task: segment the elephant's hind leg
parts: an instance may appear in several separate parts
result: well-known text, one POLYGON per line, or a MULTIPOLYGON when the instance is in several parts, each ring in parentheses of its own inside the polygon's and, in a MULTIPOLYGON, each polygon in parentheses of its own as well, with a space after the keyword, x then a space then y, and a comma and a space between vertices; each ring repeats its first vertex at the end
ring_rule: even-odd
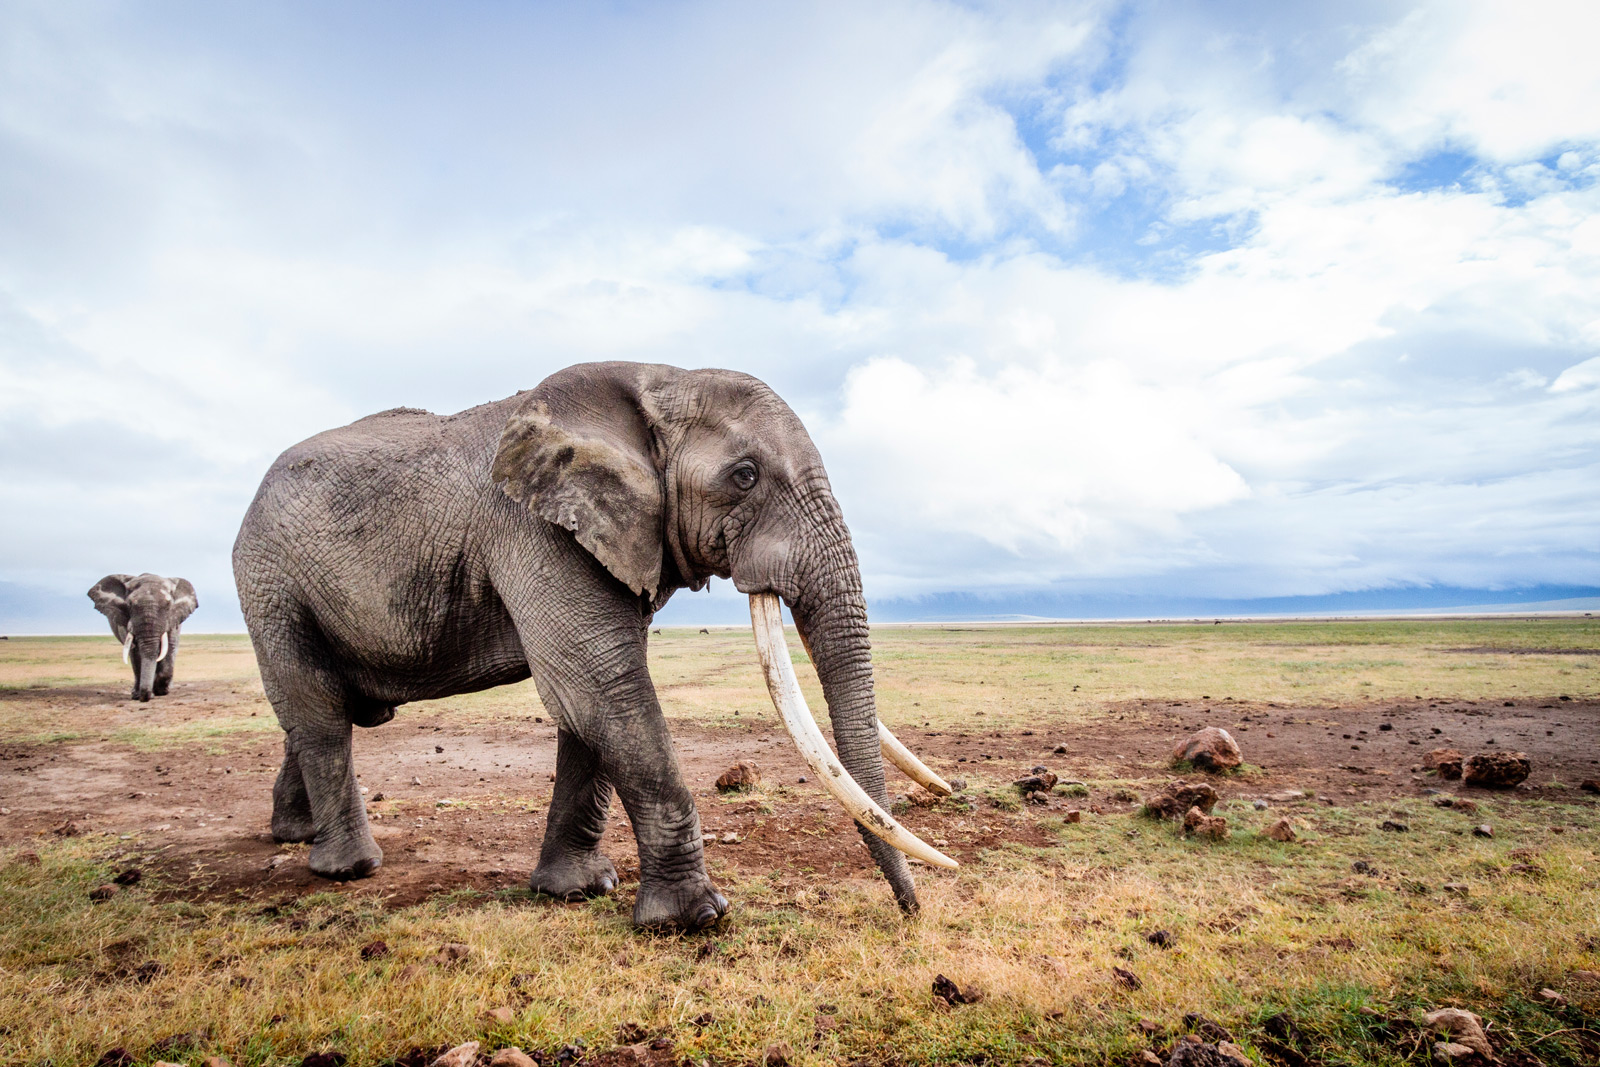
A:
POLYGON ((315 836, 315 827, 310 799, 300 769, 298 760, 286 736, 284 757, 273 790, 273 807, 271 821, 271 835, 276 842, 311 842, 315 836))
POLYGON ((599 843, 605 829, 613 787, 599 774, 599 760, 592 750, 574 735, 564 729, 558 731, 556 781, 539 862, 529 884, 534 892, 570 901, 610 893, 619 882, 613 863, 599 851, 599 843))
POLYGON ((383 856, 370 831, 365 808, 354 773, 351 751, 351 725, 347 720, 336 724, 302 725, 290 728, 286 741, 286 768, 291 758, 296 765, 309 805, 314 832, 309 862, 311 872, 330 879, 345 880, 366 877, 381 867, 383 856))

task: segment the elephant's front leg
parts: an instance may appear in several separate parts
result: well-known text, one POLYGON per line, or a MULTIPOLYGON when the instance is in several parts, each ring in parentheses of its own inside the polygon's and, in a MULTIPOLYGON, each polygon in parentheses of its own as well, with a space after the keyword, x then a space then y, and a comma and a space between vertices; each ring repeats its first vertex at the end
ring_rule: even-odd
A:
POLYGON ((706 873, 701 826, 692 795, 682 778, 666 723, 652 692, 646 704, 635 713, 611 716, 601 754, 603 772, 615 787, 632 822, 640 861, 640 884, 633 913, 636 925, 696 930, 715 923, 727 911, 728 903, 706 873))
POLYGON ((555 785, 538 866, 529 883, 533 891, 569 901, 610 893, 619 882, 612 862, 598 850, 605 827, 613 789, 601 774, 599 759, 592 749, 572 733, 562 728, 558 733, 555 785))
POLYGON ((163 696, 168 694, 175 671, 175 662, 177 651, 178 638, 174 633, 170 638, 170 642, 166 656, 157 663, 152 690, 154 696, 163 696))

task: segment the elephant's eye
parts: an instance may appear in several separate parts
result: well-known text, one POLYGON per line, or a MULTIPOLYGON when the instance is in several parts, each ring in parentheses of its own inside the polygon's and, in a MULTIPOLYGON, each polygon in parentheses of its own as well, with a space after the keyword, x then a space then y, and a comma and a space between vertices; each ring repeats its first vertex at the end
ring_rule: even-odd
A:
POLYGON ((758 472, 754 464, 747 462, 741 462, 730 473, 730 478, 736 487, 742 491, 747 491, 754 487, 758 479, 758 472))

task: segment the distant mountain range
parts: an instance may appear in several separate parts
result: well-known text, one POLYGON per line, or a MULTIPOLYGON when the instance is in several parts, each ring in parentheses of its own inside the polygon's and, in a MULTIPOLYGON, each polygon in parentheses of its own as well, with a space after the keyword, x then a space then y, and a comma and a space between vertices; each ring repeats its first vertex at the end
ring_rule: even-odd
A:
MULTIPOLYGON (((1600 587, 1541 585, 1521 589, 1497 590, 1438 586, 1399 587, 1321 595, 1242 599, 1139 595, 1063 595, 1046 591, 1014 591, 1001 594, 947 593, 915 598, 870 599, 868 612, 874 622, 1184 619, 1271 616, 1372 616, 1422 614, 1480 614, 1564 611, 1600 613, 1600 587)), ((108 629, 86 597, 19 583, 0 582, 0 634, 97 634, 108 629)), ((656 618, 656 625, 740 625, 749 623, 747 602, 723 582, 712 595, 679 593, 656 618)), ((194 632, 243 632, 244 626, 230 587, 224 594, 202 595, 202 612, 188 628, 194 632)))

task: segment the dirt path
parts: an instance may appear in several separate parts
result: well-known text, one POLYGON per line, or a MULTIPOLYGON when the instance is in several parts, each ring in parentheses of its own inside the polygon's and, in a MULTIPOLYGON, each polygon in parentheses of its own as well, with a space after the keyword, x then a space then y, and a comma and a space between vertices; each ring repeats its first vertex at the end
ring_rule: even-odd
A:
MULTIPOLYGON (((196 742, 150 752, 106 741, 0 747, 0 845, 20 844, 46 832, 123 834, 192 896, 278 898, 327 889, 384 895, 401 904, 466 885, 488 890, 520 886, 535 865, 554 765, 555 729, 550 722, 502 720, 475 725, 404 708, 396 720, 375 730, 356 730, 355 752, 386 866, 372 879, 341 888, 310 875, 300 854, 284 855, 267 834, 271 788, 279 757, 279 734, 227 737, 228 756, 211 756, 196 742)), ((961 732, 903 728, 899 735, 944 775, 1001 784, 1042 763, 1066 779, 1130 781, 1165 777, 1165 759, 1175 741, 1201 725, 1221 725, 1234 732, 1255 772, 1218 782, 1225 797, 1292 788, 1315 790, 1325 804, 1419 793, 1446 784, 1413 772, 1429 748, 1451 746, 1465 753, 1513 749, 1531 756, 1536 772, 1517 797, 1576 803, 1594 801, 1575 788, 1582 779, 1600 778, 1600 704, 1552 699, 1542 701, 1444 702, 1320 709, 1266 705, 1134 702, 1113 706, 1091 727, 1041 723, 1031 730, 983 731, 981 718, 961 732)), ((699 800, 713 870, 732 885, 744 877, 869 876, 870 858, 831 800, 811 782, 786 735, 768 721, 737 729, 674 723, 679 762, 699 800), (757 762, 769 789, 753 797, 721 798, 711 783, 738 758, 757 762)), ((90 688, 7 691, 0 708, 37 700, 68 712, 140 717, 150 724, 173 724, 250 699, 227 685, 199 682, 175 686, 172 698, 140 707, 120 699, 123 692, 90 688)), ((906 823, 964 861, 1005 842, 1043 843, 1039 807, 1012 814, 982 802, 970 813, 912 807, 906 823)), ((605 843, 626 884, 638 871, 631 834, 618 806, 605 843)), ((1054 800, 1052 807, 1118 812, 1136 806, 1114 789, 1096 789, 1089 798, 1054 800)), ((911 783, 891 771, 891 792, 905 793, 911 783)))

